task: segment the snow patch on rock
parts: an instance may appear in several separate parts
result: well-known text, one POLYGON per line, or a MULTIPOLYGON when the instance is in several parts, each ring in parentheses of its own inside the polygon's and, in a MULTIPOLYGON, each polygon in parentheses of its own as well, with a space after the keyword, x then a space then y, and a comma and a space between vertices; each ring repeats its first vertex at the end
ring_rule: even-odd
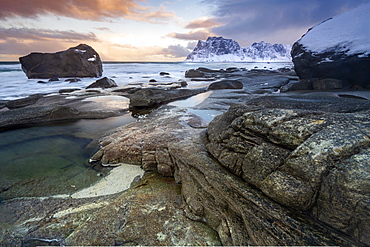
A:
POLYGON ((298 42, 300 44, 307 50, 315 54, 333 51, 334 47, 336 53, 344 53, 347 55, 356 55, 364 57, 370 54, 370 4, 364 4, 353 10, 341 14, 327 20, 315 26, 304 35, 298 42), (324 38, 326 42, 322 42, 324 38))

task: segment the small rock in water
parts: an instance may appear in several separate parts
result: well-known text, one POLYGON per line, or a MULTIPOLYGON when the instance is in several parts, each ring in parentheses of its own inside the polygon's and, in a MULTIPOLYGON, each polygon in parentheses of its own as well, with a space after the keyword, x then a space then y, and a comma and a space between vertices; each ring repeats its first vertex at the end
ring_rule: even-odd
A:
POLYGON ((158 81, 154 79, 150 79, 149 82, 156 82, 158 81))
POLYGON ((115 83, 115 81, 106 77, 103 78, 98 80, 87 87, 86 89, 93 88, 108 88, 115 87, 119 86, 115 83))
POLYGON ((49 80, 49 82, 54 81, 59 81, 59 78, 56 76, 52 76, 49 80))
POLYGON ((189 84, 184 80, 180 79, 179 82, 181 86, 181 87, 185 87, 189 84))
POLYGON ((170 75, 170 73, 166 72, 160 72, 159 75, 163 76, 170 75))
POLYGON ((60 89, 59 92, 61 94, 66 93, 70 93, 78 90, 82 90, 77 88, 73 88, 71 89, 60 89))
POLYGON ((81 79, 76 78, 72 78, 70 79, 64 80, 71 83, 81 81, 81 79))

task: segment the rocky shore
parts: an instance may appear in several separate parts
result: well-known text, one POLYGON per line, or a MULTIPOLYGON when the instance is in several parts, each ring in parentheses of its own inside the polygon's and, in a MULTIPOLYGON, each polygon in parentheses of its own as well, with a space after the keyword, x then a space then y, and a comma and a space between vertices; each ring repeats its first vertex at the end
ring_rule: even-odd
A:
MULTIPOLYGON (((289 85, 300 82, 292 71, 245 70, 236 68, 214 71, 203 68, 187 71, 186 78, 209 81, 209 88, 198 89, 174 88, 170 85, 148 89, 111 87, 90 89, 47 95, 36 95, 21 100, 6 102, 0 117, 2 129, 16 128, 30 124, 91 118, 102 118, 119 115, 130 110, 143 114, 137 121, 113 130, 100 140, 101 149, 91 157, 91 165, 119 166, 127 163, 140 166, 145 173, 135 179, 127 177, 121 190, 104 193, 106 186, 119 186, 108 182, 79 194, 37 198, 17 198, 1 202, 0 242, 7 246, 65 245, 319 245, 366 246, 370 243, 369 214, 369 171, 370 124, 368 117, 370 110, 369 91, 348 89, 321 91, 313 90, 280 92, 289 85), (190 107, 178 100, 193 96, 203 99, 190 107), (209 123, 204 117, 208 112, 221 114, 209 123), (166 104, 174 100, 179 104, 166 104)), ((110 181, 119 180, 115 175, 114 167, 110 181)))

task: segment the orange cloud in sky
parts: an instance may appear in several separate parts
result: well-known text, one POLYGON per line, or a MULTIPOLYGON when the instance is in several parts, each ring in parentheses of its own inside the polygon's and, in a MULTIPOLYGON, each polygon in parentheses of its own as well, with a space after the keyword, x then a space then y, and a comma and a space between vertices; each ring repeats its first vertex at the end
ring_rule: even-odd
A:
POLYGON ((197 31, 191 31, 187 33, 172 33, 168 34, 168 37, 170 37, 183 40, 204 40, 208 38, 209 36, 213 36, 213 34, 207 30, 201 30, 197 31))
POLYGON ((162 7, 156 10, 151 7, 144 7, 138 4, 137 1, 146 2, 143 0, 55 0, 5 0, 1 0, 0 15, 0 19, 15 17, 17 16, 29 18, 34 18, 41 15, 49 14, 87 20, 101 20, 109 18, 117 18, 122 17, 135 20, 147 21, 154 22, 158 20, 175 17, 175 13, 171 12, 168 12, 162 7))
POLYGON ((213 28, 222 25, 214 20, 215 19, 203 17, 196 20, 192 21, 185 26, 185 28, 189 29, 193 29, 192 30, 186 33, 171 33, 166 36, 170 37, 183 40, 204 40, 208 38, 210 36, 214 36, 214 34, 210 31, 212 27, 213 28))
POLYGON ((207 28, 207 29, 210 28, 216 27, 222 25, 214 19, 212 18, 201 18, 196 20, 195 20, 191 22, 187 25, 186 24, 185 28, 190 29, 207 28))
POLYGON ((179 45, 171 45, 165 48, 158 46, 148 46, 138 47, 130 45, 120 44, 112 44, 108 46, 96 46, 96 50, 102 58, 103 61, 127 61, 131 62, 144 61, 183 61, 186 55, 187 55, 191 52, 183 46, 179 45))

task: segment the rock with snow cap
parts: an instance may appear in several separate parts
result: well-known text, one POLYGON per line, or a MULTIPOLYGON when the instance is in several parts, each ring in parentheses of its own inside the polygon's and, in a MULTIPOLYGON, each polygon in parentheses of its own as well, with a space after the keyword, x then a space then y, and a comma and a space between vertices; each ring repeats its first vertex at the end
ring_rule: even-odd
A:
POLYGON ((72 47, 67 50, 54 53, 31 53, 28 55, 19 58, 23 70, 29 79, 34 79, 38 78, 43 79, 47 79, 57 77, 57 78, 78 77, 102 77, 102 63, 99 54, 91 47, 85 44, 81 44, 75 47, 72 47))
POLYGON ((341 80, 344 88, 370 88, 370 45, 369 41, 370 37, 370 20, 368 16, 370 9, 370 4, 365 4, 355 9, 336 16, 325 21, 313 27, 293 45, 292 52, 293 61, 297 75, 302 79, 317 78, 331 78, 341 80))

